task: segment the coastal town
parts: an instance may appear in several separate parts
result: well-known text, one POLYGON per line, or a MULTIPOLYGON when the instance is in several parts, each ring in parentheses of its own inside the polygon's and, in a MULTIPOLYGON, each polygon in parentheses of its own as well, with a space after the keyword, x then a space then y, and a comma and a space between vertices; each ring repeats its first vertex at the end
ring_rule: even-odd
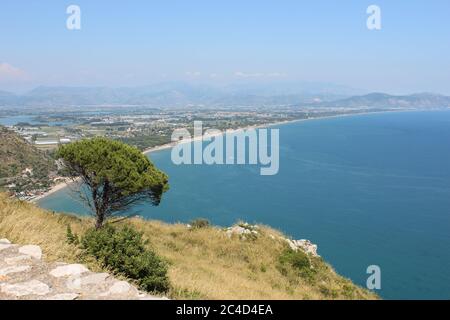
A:
POLYGON ((0 124, 13 131, 41 150, 52 150, 61 144, 65 144, 85 138, 100 136, 121 140, 144 150, 152 147, 170 142, 170 135, 176 129, 184 128, 191 129, 194 121, 202 121, 205 130, 212 128, 220 130, 243 128, 303 119, 316 118, 354 113, 373 112, 378 110, 367 108, 301 108, 303 109, 281 106, 275 110, 262 107, 228 108, 211 109, 199 108, 168 109, 140 108, 99 107, 92 109, 83 108, 79 111, 62 108, 62 111, 33 111, 25 109, 21 111, 24 115, 17 115, 17 110, 0 109, 0 124))

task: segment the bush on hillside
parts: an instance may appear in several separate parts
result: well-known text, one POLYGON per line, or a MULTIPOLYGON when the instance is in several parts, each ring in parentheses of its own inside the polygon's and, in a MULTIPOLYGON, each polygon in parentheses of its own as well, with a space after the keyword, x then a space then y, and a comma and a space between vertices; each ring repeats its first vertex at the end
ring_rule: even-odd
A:
POLYGON ((146 242, 142 239, 142 234, 138 232, 130 227, 125 227, 118 230, 110 225, 106 225, 105 227, 97 230, 93 229, 89 230, 82 238, 81 242, 83 248, 97 259, 106 267, 127 277, 136 281, 140 288, 149 292, 156 292, 163 293, 168 291, 169 287, 169 281, 167 275, 167 264, 151 250, 145 248, 146 242))
POLYGON ((279 269, 282 273, 286 273, 285 266, 289 265, 291 267, 303 278, 310 278, 314 275, 314 270, 312 267, 311 262, 307 254, 301 250, 295 251, 289 248, 283 251, 279 257, 279 262, 280 264, 279 269))
POLYGON ((197 229, 206 228, 210 226, 210 224, 209 220, 201 218, 199 218, 192 221, 191 221, 190 225, 191 225, 193 229, 197 229))
POLYGON ((79 238, 77 234, 73 233, 71 227, 69 223, 67 226, 66 236, 67 238, 67 242, 70 244, 78 245, 79 243, 79 238))

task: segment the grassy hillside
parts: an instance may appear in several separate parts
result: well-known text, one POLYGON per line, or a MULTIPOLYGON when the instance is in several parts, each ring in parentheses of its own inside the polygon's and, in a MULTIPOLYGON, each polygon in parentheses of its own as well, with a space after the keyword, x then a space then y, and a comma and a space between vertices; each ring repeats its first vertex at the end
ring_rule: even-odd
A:
POLYGON ((5 128, 0 126, 0 186, 11 183, 15 183, 17 187, 15 191, 22 191, 31 190, 37 187, 43 188, 48 187, 49 181, 49 173, 56 170, 55 161, 44 152, 39 150, 15 133, 5 128), (28 168, 32 170, 32 176, 22 179, 23 171, 28 168))
MULTIPOLYGON (((131 224, 144 233, 152 248, 169 263, 169 276, 172 286, 170 297, 177 299, 376 299, 377 296, 355 285, 350 281, 336 274, 333 269, 319 258, 309 257, 314 268, 307 274, 300 274, 293 266, 282 263, 282 255, 287 250, 285 242, 278 238, 283 234, 268 227, 261 226, 259 236, 254 240, 241 240, 236 237, 228 238, 222 229, 213 227, 191 230, 181 224, 168 224, 156 221, 145 221, 138 218, 119 223, 131 224)), ((66 232, 68 223, 75 233, 82 234, 94 224, 90 218, 81 218, 48 212, 25 202, 8 199, 4 194, 0 194, 0 237, 5 237, 16 243, 36 244, 42 246, 46 259, 53 261, 79 262, 87 264, 95 270, 100 268, 95 262, 85 258, 76 247, 67 243, 66 232)))

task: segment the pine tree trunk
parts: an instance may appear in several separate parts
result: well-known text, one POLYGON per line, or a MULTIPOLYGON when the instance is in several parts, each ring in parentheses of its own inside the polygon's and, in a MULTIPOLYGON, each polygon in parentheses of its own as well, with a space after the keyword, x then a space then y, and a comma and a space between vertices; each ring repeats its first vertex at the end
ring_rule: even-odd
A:
POLYGON ((105 214, 105 213, 103 209, 103 205, 101 204, 99 204, 98 193, 96 188, 94 188, 92 194, 92 195, 94 202, 96 219, 95 223, 95 227, 97 230, 101 228, 102 228, 104 222, 105 214))
POLYGON ((100 212, 97 212, 96 216, 96 220, 95 227, 97 230, 101 228, 102 228, 104 221, 104 214, 100 212))

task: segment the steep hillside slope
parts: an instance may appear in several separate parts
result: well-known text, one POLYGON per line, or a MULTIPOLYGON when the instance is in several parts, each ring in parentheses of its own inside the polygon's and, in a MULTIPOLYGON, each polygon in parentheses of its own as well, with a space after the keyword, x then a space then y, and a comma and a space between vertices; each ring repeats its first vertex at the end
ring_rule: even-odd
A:
POLYGON ((43 188, 48 187, 50 173, 56 171, 55 161, 44 152, 37 149, 18 135, 4 127, 0 127, 0 187, 9 184, 14 184, 18 186, 11 191, 24 191, 31 188, 41 187, 43 188))
MULTIPOLYGON (((169 263, 169 276, 172 287, 170 294, 170 298, 205 299, 377 299, 376 295, 355 285, 351 281, 340 276, 326 263, 320 257, 308 256, 312 267, 301 271, 294 265, 286 264, 289 249, 281 233, 268 227, 260 226, 258 230, 258 236, 243 241, 237 236, 228 237, 223 229, 216 227, 193 229, 181 224, 168 224, 156 221, 145 221, 141 219, 131 219, 116 224, 130 224, 142 232, 152 248, 169 263)), ((78 248, 67 243, 66 233, 68 224, 76 234, 82 234, 94 224, 90 218, 81 218, 49 212, 22 201, 8 199, 4 194, 0 194, 0 237, 5 237, 13 242, 39 245, 43 249, 46 259, 88 264, 92 270, 101 270, 95 261, 85 261, 78 248)))

